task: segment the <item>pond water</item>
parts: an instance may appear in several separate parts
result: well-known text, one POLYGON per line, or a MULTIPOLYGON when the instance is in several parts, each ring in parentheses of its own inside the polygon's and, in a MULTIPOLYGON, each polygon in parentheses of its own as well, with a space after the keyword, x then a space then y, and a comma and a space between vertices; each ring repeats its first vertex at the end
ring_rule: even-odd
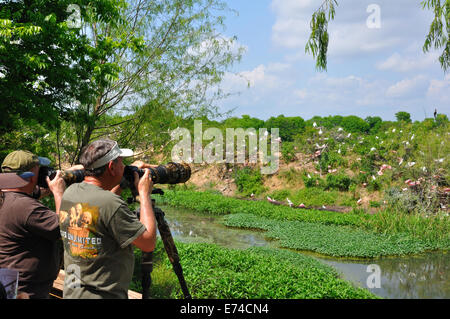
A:
MULTIPOLYGON (((361 259, 355 260, 331 258, 324 256, 306 252, 301 252, 335 268, 343 279, 350 281, 356 286, 368 289, 373 293, 384 298, 418 298, 422 299, 435 298, 450 298, 450 255, 440 251, 410 256, 376 258, 378 259, 361 259)), ((266 240, 263 232, 231 228, 225 226, 220 223, 221 218, 187 210, 166 206, 162 206, 163 210, 172 232, 173 237, 177 240, 188 243, 212 243, 232 249, 244 249, 256 246, 269 246, 273 248, 279 248, 276 241, 266 240)))

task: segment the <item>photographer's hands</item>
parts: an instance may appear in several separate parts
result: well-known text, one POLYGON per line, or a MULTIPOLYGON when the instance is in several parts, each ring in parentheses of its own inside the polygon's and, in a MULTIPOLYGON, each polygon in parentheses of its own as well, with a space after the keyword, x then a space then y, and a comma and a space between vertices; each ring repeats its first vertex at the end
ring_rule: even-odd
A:
POLYGON ((58 169, 56 176, 51 180, 47 175, 46 179, 49 189, 53 194, 55 202, 56 213, 59 215, 60 208, 63 195, 64 192, 66 187, 66 183, 62 177, 62 173, 58 169))
POLYGON ((139 193, 139 198, 148 197, 152 194, 153 186, 153 182, 150 175, 150 170, 146 168, 143 176, 139 180, 139 176, 136 172, 134 173, 135 177, 135 186, 139 193))
POLYGON ((150 170, 146 168, 143 176, 139 180, 139 176, 135 171, 135 186, 139 193, 140 211, 140 222, 146 227, 146 231, 133 242, 133 244, 145 252, 150 252, 154 250, 156 242, 156 222, 150 196, 152 192, 153 186, 153 182, 150 175, 150 170))
POLYGON ((148 164, 140 160, 138 160, 134 162, 130 165, 133 166, 135 166, 139 168, 140 169, 150 168, 154 168, 158 166, 159 165, 154 165, 148 164))

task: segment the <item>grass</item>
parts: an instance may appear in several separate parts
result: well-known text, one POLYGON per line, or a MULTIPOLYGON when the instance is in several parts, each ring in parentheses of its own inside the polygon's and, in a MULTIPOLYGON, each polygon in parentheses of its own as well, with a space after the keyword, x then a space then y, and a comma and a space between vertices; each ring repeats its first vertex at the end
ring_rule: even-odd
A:
POLYGON ((302 203, 307 206, 317 206, 321 207, 323 205, 335 205, 350 206, 357 202, 347 193, 336 191, 337 190, 326 191, 322 189, 312 187, 314 188, 305 188, 293 191, 285 189, 283 190, 278 190, 268 194, 273 199, 280 201, 286 201, 286 198, 288 198, 295 204, 293 205, 298 205, 302 203))
POLYGON ((267 231, 267 237, 279 240, 282 247, 304 251, 311 251, 330 256, 341 257, 373 258, 377 257, 396 255, 403 255, 421 252, 438 248, 428 241, 413 238, 405 234, 398 233, 394 235, 377 234, 366 231, 345 226, 327 225, 297 221, 280 221, 247 214, 233 214, 225 217, 225 225, 235 227, 257 229, 262 229, 267 231))
MULTIPOLYGON (((176 242, 185 278, 192 297, 196 299, 318 299, 326 298, 341 299, 355 299, 378 298, 367 290, 354 287, 346 281, 339 278, 336 272, 330 267, 322 264, 311 257, 306 256, 290 251, 283 251, 267 248, 253 248, 245 250, 232 250, 209 244, 188 244, 176 242)), ((160 241, 155 252, 155 269, 152 276, 153 281, 151 293, 153 298, 182 298, 182 294, 177 281, 167 257, 163 251, 160 241)), ((135 276, 131 287, 135 289, 139 288, 139 257, 137 253, 135 276)))
MULTIPOLYGON (((192 209, 217 215, 242 214, 256 216, 252 219, 255 224, 257 218, 271 225, 282 224, 286 222, 300 222, 312 224, 319 224, 318 229, 333 231, 334 236, 341 238, 341 243, 348 242, 345 255, 363 256, 394 254, 402 254, 419 252, 429 249, 450 249, 450 221, 448 217, 438 215, 427 217, 415 214, 410 215, 391 211, 386 211, 373 215, 355 212, 345 214, 341 213, 315 210, 303 210, 295 209, 285 206, 277 206, 264 201, 246 201, 206 192, 182 191, 166 191, 165 197, 158 197, 158 204, 165 204, 192 209), (367 242, 366 248, 368 252, 364 253, 359 246, 350 243, 356 241, 367 242), (378 248, 370 248, 369 241, 363 238, 375 239, 378 248), (330 229, 323 226, 335 226, 330 229), (346 241, 344 236, 350 236, 346 241), (350 249, 355 250, 350 254, 350 249)), ((292 243, 287 246, 298 249, 306 247, 306 237, 302 244, 292 243)), ((245 224, 243 221, 240 227, 261 228, 245 224)), ((293 224, 288 227, 301 227, 303 223, 293 224)), ((329 252, 337 253, 338 251, 329 247, 329 252)), ((237 220, 240 218, 229 216, 230 221, 233 217, 237 220)), ((313 225, 309 225, 307 229, 312 229, 313 225)), ((312 246, 315 250, 319 247, 312 246)), ((313 231, 310 235, 315 236, 313 231)), ((330 241, 334 241, 331 236, 330 241)))
POLYGON ((353 214, 343 214, 335 212, 312 210, 305 210, 293 209, 287 206, 278 206, 271 204, 266 201, 246 201, 207 192, 183 191, 174 191, 166 190, 164 196, 154 196, 158 204, 164 204, 191 209, 198 211, 210 213, 214 215, 223 215, 241 213, 246 213, 278 220, 296 220, 314 222, 318 222, 326 224, 347 225, 352 225, 357 226, 361 225, 365 218, 370 218, 370 215, 364 216, 353 214))

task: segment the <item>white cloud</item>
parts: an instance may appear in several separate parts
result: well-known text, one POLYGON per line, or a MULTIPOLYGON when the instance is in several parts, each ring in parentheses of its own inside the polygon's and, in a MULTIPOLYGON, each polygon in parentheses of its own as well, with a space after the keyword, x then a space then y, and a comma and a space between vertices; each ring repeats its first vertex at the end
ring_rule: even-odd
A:
POLYGON ((237 74, 228 73, 225 75, 224 82, 226 85, 236 88, 243 88, 247 87, 259 89, 270 90, 282 87, 290 84, 289 80, 280 75, 286 71, 290 69, 290 65, 285 63, 271 63, 267 66, 263 65, 259 65, 252 70, 242 71, 237 74))
MULTIPOLYGON (((358 55, 362 56, 372 53, 379 53, 389 48, 401 48, 407 46, 413 39, 417 39, 418 34, 425 40, 425 31, 428 30, 430 21, 426 19, 429 13, 418 6, 411 5, 411 0, 398 0, 394 1, 378 0, 378 4, 381 10, 381 28, 375 29, 367 27, 367 20, 370 15, 366 10, 371 1, 352 0, 338 1, 335 19, 329 23, 330 40, 328 53, 330 57, 338 56, 343 57, 358 55)), ((290 55, 290 57, 305 58, 304 49, 310 34, 310 23, 312 15, 322 4, 322 0, 301 1, 297 0, 273 0, 271 6, 276 19, 272 29, 272 41, 277 47, 297 50, 297 55, 290 55)))
POLYGON ((417 96, 421 94, 426 88, 429 82, 424 75, 419 75, 409 79, 405 79, 396 83, 388 88, 386 91, 386 96, 389 98, 394 98, 407 97, 412 95, 417 96))
POLYGON ((450 74, 447 74, 443 80, 437 80, 435 79, 431 80, 427 91, 427 97, 431 98, 432 99, 444 102, 444 103, 449 101, 450 99, 450 74))
POLYGON ((296 89, 293 91, 293 95, 299 99, 302 100, 306 99, 308 97, 308 93, 306 89, 296 89))
POLYGON ((380 62, 376 64, 377 69, 382 70, 390 70, 398 72, 406 72, 419 70, 423 70, 428 68, 439 63, 438 58, 439 54, 434 52, 426 55, 416 56, 415 57, 402 55, 397 52, 385 60, 380 62))

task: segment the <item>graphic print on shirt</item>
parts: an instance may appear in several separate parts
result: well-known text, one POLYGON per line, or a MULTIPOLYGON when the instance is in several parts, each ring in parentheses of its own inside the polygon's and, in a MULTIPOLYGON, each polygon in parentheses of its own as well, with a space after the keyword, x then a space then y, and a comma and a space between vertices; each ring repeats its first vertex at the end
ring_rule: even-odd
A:
POLYGON ((101 238, 96 235, 96 226, 99 214, 99 208, 91 205, 79 203, 70 208, 69 212, 64 211, 60 211, 60 223, 61 235, 66 249, 74 257, 80 257, 88 259, 97 257, 101 243, 101 238))

